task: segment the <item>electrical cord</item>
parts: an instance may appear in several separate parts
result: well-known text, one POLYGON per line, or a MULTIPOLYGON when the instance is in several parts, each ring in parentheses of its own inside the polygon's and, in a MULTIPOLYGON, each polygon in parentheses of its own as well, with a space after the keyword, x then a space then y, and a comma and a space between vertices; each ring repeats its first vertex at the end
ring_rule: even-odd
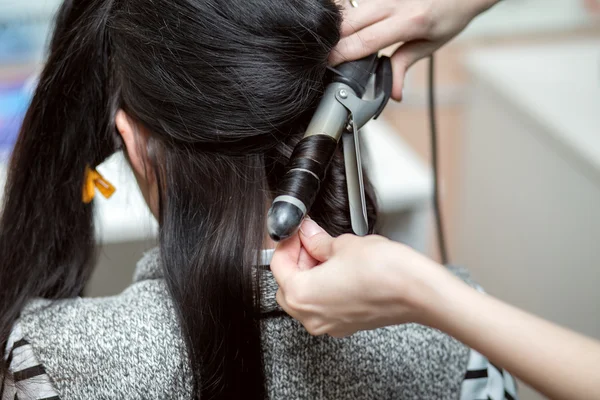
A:
POLYGON ((433 205, 436 227, 437 238, 442 264, 448 264, 448 254, 444 232, 444 228, 441 213, 441 206, 439 184, 438 146, 438 140, 435 107, 435 87, 434 72, 435 68, 434 57, 432 54, 429 58, 428 79, 428 104, 430 131, 431 154, 433 173, 433 205))

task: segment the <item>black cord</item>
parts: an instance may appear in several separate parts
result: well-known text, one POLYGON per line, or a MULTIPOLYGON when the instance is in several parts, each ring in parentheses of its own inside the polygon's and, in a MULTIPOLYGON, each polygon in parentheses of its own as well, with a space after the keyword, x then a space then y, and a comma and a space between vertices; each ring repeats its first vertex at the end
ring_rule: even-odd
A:
POLYGON ((441 209, 439 187, 438 143, 435 109, 434 71, 435 67, 434 60, 434 56, 429 56, 428 87, 428 106, 430 127, 431 147, 431 155, 433 171, 433 206, 436 223, 437 238, 442 264, 448 264, 448 256, 441 214, 441 209))

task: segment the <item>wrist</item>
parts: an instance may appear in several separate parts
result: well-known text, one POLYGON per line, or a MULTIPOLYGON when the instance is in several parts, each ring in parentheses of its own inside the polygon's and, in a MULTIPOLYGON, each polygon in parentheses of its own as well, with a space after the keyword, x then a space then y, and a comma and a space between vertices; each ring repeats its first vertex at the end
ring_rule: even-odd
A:
POLYGON ((422 281, 420 285, 419 294, 415 296, 416 300, 415 307, 417 311, 415 322, 441 330, 446 331, 448 324, 451 324, 454 317, 459 314, 460 302, 462 298, 466 295, 471 288, 451 273, 444 267, 428 259, 429 263, 423 265, 423 273, 421 276, 422 281))
POLYGON ((442 266, 410 248, 398 243, 393 243, 390 248, 389 255, 391 273, 386 274, 389 283, 393 285, 394 301, 397 312, 397 323, 412 322, 428 325, 435 320, 438 311, 452 296, 453 284, 456 278, 442 266))
POLYGON ((472 316, 478 313, 478 306, 482 299, 482 294, 464 282, 447 271, 443 271, 449 276, 443 282, 439 282, 438 286, 435 287, 430 299, 424 306, 423 317, 423 324, 444 332, 459 339, 463 331, 464 327, 471 326, 474 321, 472 316))

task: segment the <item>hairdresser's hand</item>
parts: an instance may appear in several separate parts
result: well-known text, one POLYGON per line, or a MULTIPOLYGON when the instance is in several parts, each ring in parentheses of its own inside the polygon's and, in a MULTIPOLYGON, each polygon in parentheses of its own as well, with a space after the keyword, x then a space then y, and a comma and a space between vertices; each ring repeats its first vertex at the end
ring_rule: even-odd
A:
POLYGON ((499 0, 356 0, 359 6, 353 9, 347 0, 340 0, 344 10, 342 29, 342 39, 331 54, 330 61, 334 65, 366 56, 395 44, 402 43, 392 56, 394 75, 394 84, 392 97, 397 100, 401 100, 404 77, 407 70, 417 61, 430 55, 463 30, 472 19, 495 4, 499 0))
POLYGON ((338 337, 347 336, 358 331, 409 322, 421 322, 423 304, 435 298, 434 288, 448 273, 435 263, 407 247, 378 236, 359 237, 346 235, 333 239, 312 220, 306 220, 297 236, 279 244, 271 263, 271 269, 280 287, 277 296, 278 302, 287 313, 300 321, 312 335, 327 334, 338 337))

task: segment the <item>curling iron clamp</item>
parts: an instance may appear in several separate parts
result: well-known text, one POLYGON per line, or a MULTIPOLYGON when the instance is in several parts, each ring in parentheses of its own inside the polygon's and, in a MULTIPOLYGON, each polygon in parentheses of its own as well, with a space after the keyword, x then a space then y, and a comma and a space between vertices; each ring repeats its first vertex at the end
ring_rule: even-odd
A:
POLYGON ((365 236, 368 232, 368 224, 359 139, 359 131, 369 120, 377 118, 385 107, 391 95, 392 85, 392 71, 390 58, 374 54, 359 60, 344 63, 333 69, 335 75, 332 82, 328 85, 302 140, 297 145, 286 168, 286 173, 278 184, 277 194, 268 213, 267 226, 270 237, 276 241, 284 240, 295 233, 315 201, 326 172, 341 139, 342 140, 352 229, 356 235, 365 236), (374 94, 372 99, 362 99, 374 74, 374 94))

